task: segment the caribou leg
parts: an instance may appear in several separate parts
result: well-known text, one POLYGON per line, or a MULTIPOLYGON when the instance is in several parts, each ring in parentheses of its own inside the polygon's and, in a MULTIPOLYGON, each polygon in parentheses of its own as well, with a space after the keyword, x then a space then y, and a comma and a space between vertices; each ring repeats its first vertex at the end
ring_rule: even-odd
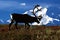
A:
POLYGON ((15 25, 16 29, 18 29, 17 25, 18 23, 16 21, 15 25))
POLYGON ((27 22, 28 28, 27 29, 31 28, 30 27, 30 26, 27 22))
POLYGON ((25 24, 25 30, 26 28, 26 22, 25 24))
POLYGON ((11 26, 13 23, 14 23, 12 19, 11 22, 9 25, 9 31, 11 26))

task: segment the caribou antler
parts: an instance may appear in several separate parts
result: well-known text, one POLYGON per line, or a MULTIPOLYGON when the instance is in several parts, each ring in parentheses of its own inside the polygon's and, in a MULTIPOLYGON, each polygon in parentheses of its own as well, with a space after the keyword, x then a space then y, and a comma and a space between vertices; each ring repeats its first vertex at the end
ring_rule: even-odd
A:
POLYGON ((32 14, 36 16, 34 17, 38 17, 35 15, 36 12, 34 12, 34 9, 37 8, 38 10, 37 11, 40 10, 38 8, 40 5, 37 4, 37 6, 36 4, 34 8, 32 13, 34 13, 32 14))

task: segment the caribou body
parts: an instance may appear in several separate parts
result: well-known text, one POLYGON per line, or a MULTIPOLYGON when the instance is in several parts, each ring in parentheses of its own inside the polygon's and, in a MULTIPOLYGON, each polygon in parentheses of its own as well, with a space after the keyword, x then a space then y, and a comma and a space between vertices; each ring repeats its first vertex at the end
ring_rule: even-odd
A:
POLYGON ((11 26, 15 21, 15 25, 16 29, 18 29, 17 26, 18 23, 25 23, 25 29, 27 24, 29 26, 28 29, 30 27, 29 23, 33 23, 34 22, 41 23, 39 22, 42 18, 41 14, 38 18, 35 14, 36 12, 41 10, 40 8, 39 10, 39 5, 36 5, 33 10, 33 12, 32 12, 35 17, 33 17, 27 14, 23 14, 13 13, 11 15, 11 23, 9 25, 9 31, 11 26), (37 9, 36 11, 34 10, 37 9))
POLYGON ((11 26, 15 21, 15 25, 16 29, 18 29, 17 26, 18 23, 25 23, 25 28, 27 24, 29 26, 28 29, 30 27, 29 23, 31 23, 35 22, 40 23, 39 21, 41 20, 42 16, 38 17, 33 17, 27 14, 22 14, 12 13, 11 16, 11 23, 9 25, 9 31, 11 26))

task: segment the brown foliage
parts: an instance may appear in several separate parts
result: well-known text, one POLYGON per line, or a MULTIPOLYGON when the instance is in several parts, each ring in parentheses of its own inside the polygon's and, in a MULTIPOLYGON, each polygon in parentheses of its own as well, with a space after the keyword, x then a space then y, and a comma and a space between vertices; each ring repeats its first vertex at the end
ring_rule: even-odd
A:
POLYGON ((31 29, 25 29, 24 26, 18 26, 19 29, 17 31, 13 24, 12 28, 11 26, 11 31, 8 30, 8 25, 1 25, 0 28, 0 40, 60 40, 60 27, 58 26, 33 26, 29 28, 31 29))

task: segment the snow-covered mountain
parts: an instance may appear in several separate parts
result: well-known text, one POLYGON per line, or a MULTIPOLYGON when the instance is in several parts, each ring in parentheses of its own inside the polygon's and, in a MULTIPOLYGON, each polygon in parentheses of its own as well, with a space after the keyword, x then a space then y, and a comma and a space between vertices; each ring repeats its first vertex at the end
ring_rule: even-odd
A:
MULTIPOLYGON (((41 6, 42 10, 37 12, 36 15, 37 16, 42 15, 43 17, 40 22, 39 24, 35 23, 37 22, 32 23, 32 25, 53 25, 57 25, 58 21, 59 23, 60 21, 57 17, 56 19, 56 14, 55 16, 54 12, 51 11, 51 8, 47 9, 48 8, 42 8, 41 6), (54 18, 52 17, 54 14, 54 18), (51 14, 49 14, 50 12, 51 14), (49 9, 50 9, 50 10, 49 11, 49 9), (52 12, 53 13, 51 13, 51 12, 52 12), (55 24, 55 22, 56 22, 56 23, 55 24)), ((23 14, 28 14, 32 16, 34 16, 30 14, 32 14, 31 11, 33 10, 28 10, 30 11, 27 11, 23 14)), ((55 8, 53 7, 52 7, 53 9, 55 8)), ((56 9, 55 10, 56 12, 56 9)))
MULTIPOLYGON (((60 24, 59 21, 60 23, 60 12, 59 14, 60 10, 60 9, 59 9, 55 7, 45 8, 40 7, 38 8, 42 8, 42 10, 37 12, 36 15, 37 16, 42 15, 43 17, 40 22, 39 24, 35 23, 37 22, 32 23, 32 25, 58 25, 60 24)), ((34 16, 32 13, 33 10, 29 10, 25 12, 22 14, 27 14, 31 16, 34 16)), ((6 21, 10 23, 12 21, 8 20, 6 21)), ((36 8, 35 11, 37 10, 36 8)))

